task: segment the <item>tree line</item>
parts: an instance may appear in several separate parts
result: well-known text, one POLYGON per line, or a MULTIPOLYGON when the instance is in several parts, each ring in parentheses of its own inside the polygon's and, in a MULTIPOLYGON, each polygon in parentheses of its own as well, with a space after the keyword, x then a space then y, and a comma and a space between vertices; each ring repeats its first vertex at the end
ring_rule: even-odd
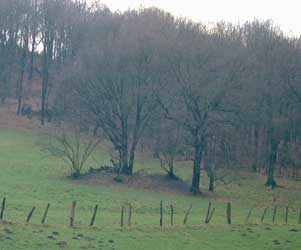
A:
POLYGON ((276 187, 274 175, 276 166, 287 168, 300 168, 301 88, 301 38, 285 36, 281 30, 270 21, 253 21, 240 25, 222 22, 210 26, 182 18, 177 18, 162 10, 154 8, 115 12, 95 1, 92 5, 85 1, 57 0, 1 0, 0 5, 0 96, 3 104, 10 97, 16 98, 18 103, 16 113, 20 116, 26 105, 26 98, 31 95, 33 83, 39 83, 40 107, 38 111, 42 125, 48 120, 75 123, 82 129, 93 128, 95 137, 100 130, 111 143, 114 149, 112 160, 123 174, 133 174, 137 148, 145 144, 152 150, 169 177, 176 177, 174 161, 181 158, 193 160, 191 186, 191 191, 196 194, 200 192, 200 183, 203 172, 210 178, 209 190, 214 191, 215 183, 228 168, 246 166, 256 171, 263 168, 267 171, 267 186, 276 187))

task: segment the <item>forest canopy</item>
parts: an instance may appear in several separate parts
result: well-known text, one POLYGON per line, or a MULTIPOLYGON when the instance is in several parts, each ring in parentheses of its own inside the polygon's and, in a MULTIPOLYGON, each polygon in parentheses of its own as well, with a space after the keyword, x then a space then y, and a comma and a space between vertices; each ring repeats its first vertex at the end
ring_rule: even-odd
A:
POLYGON ((262 168, 266 169, 267 175, 266 185, 276 187, 274 176, 276 167, 289 168, 300 168, 301 104, 301 38, 285 36, 281 30, 270 21, 253 20, 242 25, 220 22, 210 26, 174 16, 158 8, 144 8, 122 12, 114 12, 96 1, 90 6, 84 1, 58 0, 1 0, 0 5, 0 97, 3 104, 10 98, 18 98, 16 114, 21 115, 32 113, 39 115, 41 123, 61 121, 76 124, 83 130, 93 128, 95 137, 100 129, 115 151, 114 161, 124 174, 133 174, 137 147, 142 142, 153 150, 170 176, 174 176, 173 161, 178 157, 187 157, 193 160, 191 187, 193 193, 199 193, 201 173, 206 172, 210 178, 210 190, 214 191, 214 184, 224 169, 247 166, 255 171, 262 168), (31 99, 38 96, 39 108, 32 107, 31 99))

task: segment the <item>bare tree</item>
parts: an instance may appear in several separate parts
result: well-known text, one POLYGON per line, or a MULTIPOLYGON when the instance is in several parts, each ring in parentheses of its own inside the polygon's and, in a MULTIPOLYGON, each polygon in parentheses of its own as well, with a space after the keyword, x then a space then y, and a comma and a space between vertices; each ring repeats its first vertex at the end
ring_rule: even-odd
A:
POLYGON ((282 55, 283 48, 287 47, 287 41, 283 34, 278 27, 273 26, 271 22, 259 23, 261 22, 254 22, 245 25, 244 30, 245 42, 248 55, 246 62, 253 70, 248 72, 245 78, 251 81, 246 85, 247 95, 251 100, 252 105, 249 105, 249 115, 254 118, 255 122, 263 127, 266 138, 265 147, 266 145, 265 165, 267 165, 267 176, 266 185, 273 188, 277 185, 274 178, 275 168, 277 164, 277 156, 279 153, 279 146, 285 135, 282 125, 288 122, 287 116, 283 112, 285 106, 287 107, 286 87, 289 80, 286 68, 281 62, 285 57, 284 55, 287 51, 282 55), (254 85, 254 79, 256 79, 256 83, 254 85))
POLYGON ((191 144, 194 149, 194 158, 191 191, 195 194, 200 193, 201 167, 202 158, 207 142, 208 136, 213 133, 216 126, 220 126, 230 121, 228 114, 235 113, 233 98, 229 98, 236 88, 238 81, 237 81, 240 68, 236 58, 237 48, 235 53, 233 47, 229 46, 227 37, 220 33, 211 35, 206 33, 201 26, 194 24, 183 22, 179 27, 178 48, 171 51, 170 69, 177 84, 176 89, 172 96, 169 103, 163 100, 160 101, 162 107, 165 111, 168 118, 174 121, 184 128, 190 135, 191 144), (231 51, 234 57, 229 57, 225 60, 224 53, 231 51))
POLYGON ((77 89, 78 95, 82 100, 82 102, 93 115, 95 120, 94 124, 98 124, 102 129, 113 145, 119 156, 120 164, 122 167, 122 173, 127 174, 132 174, 135 160, 135 156, 137 145, 145 128, 155 112, 158 105, 156 101, 156 94, 158 90, 157 79, 155 72, 156 67, 155 62, 157 55, 151 40, 147 38, 153 27, 150 21, 150 27, 143 27, 143 16, 139 17, 135 12, 126 14, 117 28, 108 32, 106 36, 108 39, 98 44, 97 53, 93 52, 93 56, 89 55, 89 61, 93 60, 93 64, 87 64, 90 69, 84 68, 86 77, 82 79, 77 89))
POLYGON ((160 120, 158 121, 159 127, 155 131, 156 134, 154 150, 160 162, 161 167, 166 173, 168 178, 174 179, 178 179, 178 178, 175 172, 175 162, 177 157, 181 155, 182 152, 185 147, 184 137, 183 132, 180 127, 174 126, 176 125, 168 121, 160 120))
POLYGON ((23 3, 20 7, 23 11, 21 20, 22 24, 21 34, 20 41, 21 53, 19 65, 19 74, 17 88, 17 97, 18 101, 17 110, 17 115, 20 115, 22 106, 24 91, 24 76, 27 59, 28 50, 29 42, 30 10, 30 2, 28 1, 24 1, 23 3))
POLYGON ((46 146, 49 153, 53 156, 63 159, 70 168, 72 177, 76 179, 80 178, 81 175, 86 162, 95 150, 100 142, 100 138, 90 138, 86 136, 81 132, 79 128, 75 127, 71 128, 57 127, 49 133, 49 145, 46 146))
POLYGON ((40 7, 39 0, 31 0, 30 21, 30 43, 31 49, 30 47, 29 65, 29 69, 28 80, 32 80, 34 76, 34 61, 36 49, 36 47, 38 44, 38 39, 40 24, 40 17, 39 9, 40 7))

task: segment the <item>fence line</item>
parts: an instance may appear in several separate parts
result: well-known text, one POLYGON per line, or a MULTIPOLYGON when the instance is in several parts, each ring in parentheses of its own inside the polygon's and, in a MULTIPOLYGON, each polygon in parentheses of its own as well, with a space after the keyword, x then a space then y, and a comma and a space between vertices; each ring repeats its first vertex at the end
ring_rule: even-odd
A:
MULTIPOLYGON (((125 205, 122 205, 120 215, 120 226, 122 229, 125 225, 124 221, 125 217, 125 213, 128 212, 128 222, 126 226, 131 227, 132 223, 133 208, 131 202, 128 205, 128 211, 127 210, 125 205)), ((225 207, 225 224, 232 225, 232 203, 228 202, 225 207)), ((70 219, 69 226, 72 227, 76 226, 76 222, 75 215, 77 205, 77 201, 72 201, 71 207, 69 221, 70 219)), ((207 212, 205 217, 204 224, 209 224, 213 217, 216 210, 213 206, 212 202, 209 202, 207 212)), ((163 219, 164 215, 163 200, 161 200, 159 204, 159 225, 161 228, 165 225, 163 219)), ((6 197, 4 197, 2 203, 0 214, 0 223, 5 221, 4 211, 8 209, 6 197)), ((90 227, 94 227, 97 213, 98 209, 98 205, 95 205, 90 223, 88 224, 90 227)), ((289 206, 284 206, 284 224, 288 224, 289 219, 289 215, 291 215, 289 206)), ((271 223, 275 224, 279 208, 278 206, 274 206, 272 210, 272 214, 271 223)), ((245 222, 238 225, 246 224, 246 225, 250 224, 249 222, 255 209, 253 206, 249 211, 245 219, 245 222)), ((265 207, 261 216, 257 218, 262 223, 268 224, 265 220, 269 208, 265 207)), ((174 205, 169 205, 170 209, 170 226, 176 225, 174 222, 174 205)), ((190 205, 188 209, 185 213, 183 221, 183 225, 186 225, 189 216, 192 210, 192 205, 190 205)), ((50 208, 50 203, 48 203, 42 218, 41 223, 43 226, 46 222, 46 218, 50 208)), ((36 210, 36 206, 33 206, 26 218, 26 223, 29 223, 33 215, 36 210)), ((295 225, 301 225, 301 208, 299 208, 297 216, 298 220, 295 225)))

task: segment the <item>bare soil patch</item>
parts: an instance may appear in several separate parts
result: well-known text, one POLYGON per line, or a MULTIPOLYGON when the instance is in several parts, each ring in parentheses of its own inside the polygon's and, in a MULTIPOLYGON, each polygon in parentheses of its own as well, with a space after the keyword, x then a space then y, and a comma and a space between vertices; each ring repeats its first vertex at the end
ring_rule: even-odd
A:
POLYGON ((17 116, 16 113, 16 101, 12 100, 7 100, 6 104, 1 104, 0 107, 0 128, 13 128, 25 130, 32 130, 39 129, 41 128, 39 119, 35 118, 30 119, 24 116, 17 116))
MULTIPOLYGON (((80 182, 85 182, 91 184, 106 186, 111 186, 121 188, 139 189, 145 191, 161 192, 171 194, 179 194, 184 195, 193 196, 190 190, 190 185, 182 180, 180 179, 171 179, 164 175, 157 174, 151 175, 134 174, 131 176, 123 175, 120 177, 120 181, 116 181, 116 174, 112 173, 100 172, 94 172, 86 175, 81 178, 80 182)), ((199 196, 214 199, 219 199, 218 195, 213 193, 207 192, 201 192, 203 193, 199 196)))

